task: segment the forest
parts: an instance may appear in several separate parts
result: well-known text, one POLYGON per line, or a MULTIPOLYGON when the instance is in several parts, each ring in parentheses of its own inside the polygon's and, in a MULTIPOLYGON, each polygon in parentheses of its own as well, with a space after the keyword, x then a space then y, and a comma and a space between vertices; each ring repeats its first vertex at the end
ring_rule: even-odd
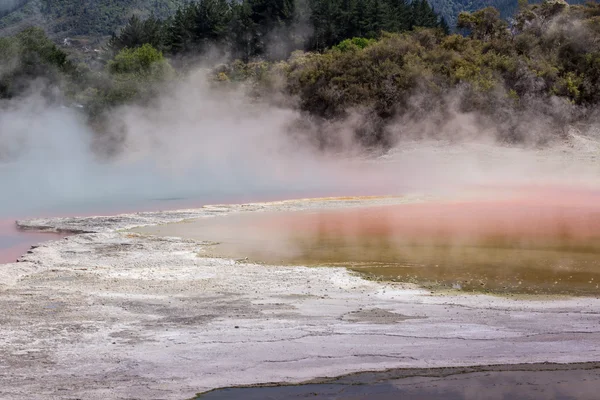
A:
POLYGON ((169 55, 190 54, 201 54, 212 48, 227 52, 231 58, 246 61, 253 59, 281 60, 287 58, 295 50, 322 51, 346 39, 355 37, 376 38, 382 32, 399 32, 411 30, 415 27, 441 28, 445 34, 449 33, 449 28, 444 19, 436 14, 426 0, 415 0, 410 3, 404 0, 310 0, 304 8, 292 0, 247 0, 230 3, 226 0, 201 0, 180 7, 172 17, 162 20, 152 16, 143 20, 134 15, 118 35, 114 35, 108 44, 111 49, 117 51, 125 47, 134 48, 147 43, 169 55))
MULTIPOLYGON (((488 7, 493 7, 498 10, 503 19, 511 19, 519 9, 520 0, 430 0, 430 3, 437 13, 445 17, 451 27, 455 28, 459 13, 464 11, 471 12, 488 7)), ((569 0, 568 4, 585 4, 588 0, 569 0)), ((528 2, 533 4, 542 2, 544 0, 533 0, 528 2)))
POLYGON ((172 16, 164 18, 132 16, 124 27, 113 34, 103 54, 105 62, 99 69, 75 62, 38 28, 28 28, 13 36, 0 38, 0 54, 4 54, 0 77, 0 97, 6 102, 27 94, 31 81, 45 81, 45 94, 62 103, 80 106, 100 135, 110 111, 124 104, 151 104, 170 83, 179 80, 198 63, 214 62, 208 75, 215 90, 242 90, 254 101, 293 108, 305 115, 317 146, 335 146, 334 134, 329 134, 336 123, 354 117, 353 134, 364 147, 390 146, 399 135, 414 135, 413 125, 426 114, 429 125, 419 128, 420 134, 435 134, 454 112, 472 115, 495 130, 499 141, 539 143, 565 134, 565 126, 592 121, 600 98, 600 4, 570 5, 560 0, 547 0, 538 4, 520 3, 519 9, 508 22, 494 7, 458 14, 457 27, 462 33, 452 33, 444 19, 424 0, 311 0, 304 5, 290 0, 245 0, 239 4, 221 0, 201 0, 180 6, 172 16), (537 137, 525 120, 544 124, 544 137, 537 137))

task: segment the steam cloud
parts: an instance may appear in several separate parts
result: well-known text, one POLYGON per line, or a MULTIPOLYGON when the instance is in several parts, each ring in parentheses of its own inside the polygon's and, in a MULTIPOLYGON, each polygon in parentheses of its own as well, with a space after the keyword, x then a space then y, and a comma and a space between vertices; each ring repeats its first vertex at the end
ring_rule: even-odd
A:
MULTIPOLYGON (((446 115, 448 136, 456 139, 456 132, 480 132, 475 141, 469 133, 460 141, 441 140, 429 141, 424 139, 399 141, 397 147, 388 154, 375 160, 361 153, 350 138, 354 123, 360 123, 360 116, 331 125, 329 134, 345 137, 345 152, 341 154, 319 152, 304 141, 312 133, 298 132, 298 121, 305 118, 293 109, 251 101, 239 91, 218 91, 208 85, 204 71, 198 70, 164 93, 151 107, 127 106, 114 111, 110 118, 109 132, 120 132, 99 140, 76 110, 48 103, 38 94, 7 103, 0 112, 0 177, 3 193, 0 199, 0 216, 22 216, 49 213, 74 213, 80 207, 135 206, 151 199, 178 198, 200 199, 209 202, 227 200, 331 195, 399 194, 409 192, 447 193, 478 185, 523 185, 548 183, 589 184, 594 181, 599 161, 595 159, 599 146, 595 138, 572 133, 570 141, 544 150, 499 146, 472 115, 455 112, 446 115), (104 149, 115 144, 119 150, 114 157, 103 157, 104 149)), ((432 126, 426 118, 419 121, 401 122, 390 128, 406 135, 406 131, 425 132, 432 126)), ((302 129, 311 129, 308 123, 302 129)))
POLYGON ((239 93, 224 93, 213 91, 207 86, 203 71, 191 75, 177 87, 169 91, 152 107, 124 107, 115 111, 111 117, 109 131, 123 133, 97 140, 76 110, 47 103, 41 96, 35 95, 8 104, 0 115, 0 176, 4 193, 0 201, 0 211, 7 215, 37 213, 89 203, 101 205, 105 203, 133 204, 151 199, 174 197, 216 199, 255 195, 275 196, 303 191, 329 191, 329 184, 335 182, 342 172, 341 167, 281 134, 298 116, 294 111, 251 103, 239 93), (119 150, 116 156, 107 158, 101 156, 105 147, 114 146, 115 141, 119 150))

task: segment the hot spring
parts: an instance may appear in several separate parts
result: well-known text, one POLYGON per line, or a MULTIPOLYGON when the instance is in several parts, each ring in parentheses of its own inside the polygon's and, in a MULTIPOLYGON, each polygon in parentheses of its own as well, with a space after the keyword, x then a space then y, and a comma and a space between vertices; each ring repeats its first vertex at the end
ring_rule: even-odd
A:
POLYGON ((420 203, 320 211, 244 213, 222 217, 202 219, 184 223, 142 228, 137 232, 165 236, 178 236, 211 242, 200 255, 244 259, 265 264, 321 266, 342 266, 376 279, 416 283, 432 289, 449 289, 506 294, 556 294, 596 296, 600 291, 600 192, 595 190, 560 188, 520 188, 464 200, 440 200, 420 203))

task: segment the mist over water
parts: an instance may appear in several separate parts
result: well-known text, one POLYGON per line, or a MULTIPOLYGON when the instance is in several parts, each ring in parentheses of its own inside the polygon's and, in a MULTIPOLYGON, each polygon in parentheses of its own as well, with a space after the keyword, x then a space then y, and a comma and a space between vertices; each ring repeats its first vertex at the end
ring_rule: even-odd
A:
POLYGON ((193 200, 202 202, 245 201, 321 195, 352 194, 381 194, 395 191, 379 172, 383 170, 366 166, 363 157, 354 158, 320 153, 297 137, 285 133, 300 117, 298 113, 289 109, 253 103, 240 92, 219 92, 208 88, 203 72, 191 75, 149 107, 123 107, 114 111, 106 134, 98 135, 89 128, 79 110, 47 102, 36 94, 10 103, 0 111, 0 182, 4 190, 0 200, 0 218, 113 210, 141 206, 149 202, 168 199, 193 200))
POLYGON ((389 128, 405 134, 408 128, 414 133, 411 140, 401 140, 384 156, 374 157, 352 141, 351 134, 357 119, 340 120, 331 132, 343 146, 337 151, 320 151, 309 143, 311 123, 298 126, 298 121, 309 122, 297 110, 251 99, 241 90, 217 90, 209 85, 205 70, 199 69, 182 78, 148 106, 125 106, 112 111, 104 134, 91 131, 79 109, 48 102, 34 91, 28 96, 0 106, 0 219, 13 219, 41 215, 66 215, 164 207, 165 200, 203 204, 320 196, 400 194, 414 192, 455 196, 475 187, 559 184, 593 185, 598 175, 598 141, 594 138, 574 135, 575 141, 541 149, 502 146, 486 135, 459 141, 452 140, 459 120, 464 132, 475 132, 480 129, 471 117, 451 114, 447 142, 438 131, 433 142, 425 137, 413 138, 429 126, 427 119, 389 128))
POLYGON ((317 160, 302 153, 300 149, 287 148, 281 134, 290 112, 283 110, 249 109, 250 105, 231 99, 209 98, 206 93, 190 91, 174 97, 168 96, 153 108, 126 108, 116 111, 113 120, 115 131, 126 131, 124 136, 97 139, 76 110, 45 103, 40 97, 32 96, 0 113, 0 138, 3 160, 0 164, 0 181, 4 187, 0 203, 0 217, 61 212, 88 205, 106 208, 107 203, 122 207, 154 200, 178 198, 216 200, 226 198, 296 194, 304 190, 317 192, 325 188, 326 176, 331 169, 321 170, 317 160), (118 141, 118 153, 110 158, 102 155, 102 146, 114 145, 118 141))
MULTIPOLYGON (((49 102, 35 93, 0 107, 0 262, 9 262, 46 237, 26 235, 15 230, 14 219, 41 216, 90 215, 196 207, 206 204, 263 201, 305 197, 423 194, 443 199, 464 200, 458 208, 434 202, 430 207, 399 208, 398 214, 374 215, 365 212, 341 215, 334 225, 344 227, 345 233, 315 244, 310 229, 302 243, 310 243, 299 260, 285 254, 287 262, 356 262, 375 251, 379 263, 400 259, 417 264, 429 260, 432 265, 449 263, 434 279, 451 285, 461 266, 466 277, 460 285, 478 285, 483 278, 490 289, 494 281, 499 290, 524 290, 519 281, 528 282, 520 260, 528 260, 533 276, 541 270, 553 282, 531 283, 529 290, 559 290, 560 273, 571 286, 573 282, 551 266, 561 267, 563 258, 585 269, 579 290, 588 293, 596 290, 590 274, 596 274, 595 258, 597 229, 581 223, 582 218, 593 224, 597 221, 600 166, 598 137, 572 130, 564 141, 557 141, 542 148, 501 144, 471 117, 457 113, 448 117, 447 130, 437 131, 434 139, 424 134, 430 127, 427 117, 389 128, 399 134, 395 147, 375 155, 352 141, 352 133, 361 119, 351 115, 328 131, 341 146, 333 150, 318 149, 309 141, 316 133, 305 116, 290 107, 250 99, 242 90, 216 90, 209 85, 205 71, 198 70, 181 79, 148 106, 124 106, 111 111, 103 134, 91 130, 80 110, 49 102), (593 253, 563 253, 562 243, 542 244, 556 252, 550 262, 545 249, 541 257, 536 246, 520 249, 521 243, 530 243, 542 231, 554 232, 573 225, 572 247, 592 243, 593 253), (511 249, 493 253, 468 247, 455 241, 479 239, 484 234, 507 239, 511 249), (446 246, 411 247, 395 241, 400 232, 409 240, 429 240, 445 228, 446 246), (536 232, 514 230, 523 224, 538 227, 536 232), (373 238, 380 238, 384 247, 371 247, 373 238), (338 249, 354 249, 339 259, 338 249), (356 240, 347 237, 366 238, 367 247, 356 240), (501 261, 508 257, 517 260, 515 265, 501 261), (334 259, 323 258, 327 252, 336 253, 334 259), (593 240, 581 234, 592 231, 593 240), (463 136, 456 136, 457 130, 469 133, 463 136), (409 131, 409 139, 399 137, 409 131), (529 218, 542 212, 537 220, 529 218), (470 250, 457 253, 454 248, 470 250)), ((290 241, 280 241, 287 236, 276 229, 274 237, 258 227, 228 226, 222 222, 226 234, 247 232, 249 238, 264 237, 280 251, 290 249, 290 241)), ((384 274, 394 277, 407 273, 404 264, 399 269, 387 268, 384 274)), ((303 231, 293 220, 283 224, 295 233, 303 231)), ((265 244, 247 241, 253 252, 265 244)), ((417 269, 409 272, 415 275, 435 270, 417 269)), ((329 218, 311 225, 322 228, 329 218)))

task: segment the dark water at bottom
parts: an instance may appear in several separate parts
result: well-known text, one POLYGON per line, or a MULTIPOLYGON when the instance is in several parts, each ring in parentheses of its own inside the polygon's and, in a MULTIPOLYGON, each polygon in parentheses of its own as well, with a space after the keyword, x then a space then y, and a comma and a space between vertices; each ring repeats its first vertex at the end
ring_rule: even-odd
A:
POLYGON ((422 400, 485 400, 515 399, 596 400, 600 398, 600 369, 585 367, 581 369, 535 370, 486 371, 466 373, 459 372, 435 376, 427 376, 431 373, 424 369, 420 377, 418 371, 412 376, 400 378, 395 377, 386 372, 357 374, 332 380, 326 383, 306 384, 286 386, 231 388, 220 389, 197 396, 197 400, 231 400, 235 399, 254 400, 314 399, 325 400, 395 400, 399 399, 422 400))

